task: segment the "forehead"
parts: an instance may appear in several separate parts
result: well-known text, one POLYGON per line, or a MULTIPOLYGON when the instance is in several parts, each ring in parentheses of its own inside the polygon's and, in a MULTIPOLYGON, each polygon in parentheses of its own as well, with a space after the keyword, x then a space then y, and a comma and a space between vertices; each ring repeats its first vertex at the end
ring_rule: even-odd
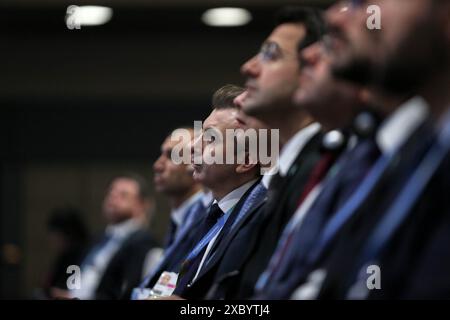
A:
POLYGON ((172 139, 172 133, 167 137, 166 138, 161 147, 162 150, 166 150, 171 149, 175 146, 181 142, 183 142, 190 141, 193 137, 193 130, 188 129, 190 130, 185 129, 187 130, 180 131, 178 135, 178 136, 181 134, 185 134, 189 135, 185 137, 179 137, 172 139))
MULTIPOLYGON (((382 22, 393 23, 397 24, 404 23, 404 19, 415 19, 419 15, 426 14, 433 4, 435 0, 373 0, 368 2, 364 5, 361 5, 358 10, 352 10, 347 4, 340 10, 344 12, 349 11, 361 18, 367 19, 370 15, 368 10, 369 6, 374 5, 379 7, 381 11, 381 16, 382 22)), ((350 22, 357 23, 359 22, 354 19, 350 19, 350 22)), ((449 0, 438 0, 444 2, 449 0)))
POLYGON ((206 128, 214 127, 223 128, 234 128, 238 126, 237 116, 238 110, 233 108, 229 108, 225 109, 217 109, 212 112, 208 118, 204 120, 203 127, 206 128))
POLYGON ((131 191, 131 190, 136 191, 138 188, 136 181, 126 178, 116 178, 111 184, 110 189, 117 189, 131 191))
POLYGON ((296 50, 299 42, 304 38, 306 34, 306 30, 303 24, 299 23, 285 23, 276 27, 266 40, 266 42, 274 42, 278 44, 282 49, 287 50, 296 50))

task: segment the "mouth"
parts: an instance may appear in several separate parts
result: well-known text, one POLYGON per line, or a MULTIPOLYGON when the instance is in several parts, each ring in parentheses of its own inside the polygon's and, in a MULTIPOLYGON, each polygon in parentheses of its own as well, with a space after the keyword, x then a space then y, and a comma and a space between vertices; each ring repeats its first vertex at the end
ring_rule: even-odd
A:
POLYGON ((237 122, 238 120, 239 125, 246 127, 247 124, 245 116, 239 112, 237 116, 236 117, 237 122))

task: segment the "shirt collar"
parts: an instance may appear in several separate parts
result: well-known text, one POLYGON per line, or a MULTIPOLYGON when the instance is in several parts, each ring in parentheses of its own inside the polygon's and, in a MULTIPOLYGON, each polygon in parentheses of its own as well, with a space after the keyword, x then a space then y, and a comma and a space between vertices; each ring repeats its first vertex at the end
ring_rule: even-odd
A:
POLYGON ((320 131, 321 127, 319 123, 313 123, 300 130, 292 137, 288 141, 284 146, 281 151, 279 159, 279 170, 281 175, 285 176, 295 160, 298 155, 301 151, 314 135, 320 131))
POLYGON ((126 237, 132 233, 142 228, 142 224, 141 220, 134 218, 123 221, 123 222, 120 223, 112 225, 108 225, 106 229, 106 233, 110 235, 114 238, 120 238, 122 239, 126 237))
POLYGON ((308 126, 300 130, 292 137, 288 141, 282 149, 277 163, 264 174, 261 182, 266 189, 268 189, 271 181, 272 177, 280 171, 280 175, 285 176, 298 155, 307 143, 313 136, 319 132, 321 128, 320 124, 316 123, 313 123, 308 126))
POLYGON ((192 205, 198 200, 205 195, 202 191, 199 191, 186 200, 179 206, 171 211, 171 218, 178 228, 182 224, 187 213, 192 205))
POLYGON ((209 192, 204 192, 204 193, 201 199, 202 203, 205 208, 208 208, 211 204, 213 200, 213 196, 211 191, 207 191, 209 192))
POLYGON ((417 96, 409 100, 403 104, 390 116, 381 124, 381 126, 376 135, 376 141, 382 153, 387 154, 395 152, 398 148, 402 146, 413 133, 426 119, 429 112, 429 108, 427 102, 422 98, 417 96))
MULTIPOLYGON (((218 205, 220 208, 225 214, 237 204, 242 197, 258 179, 254 179, 250 181, 239 187, 235 189, 229 193, 219 201, 218 200, 218 205)), ((217 199, 213 202, 217 203, 217 199)))

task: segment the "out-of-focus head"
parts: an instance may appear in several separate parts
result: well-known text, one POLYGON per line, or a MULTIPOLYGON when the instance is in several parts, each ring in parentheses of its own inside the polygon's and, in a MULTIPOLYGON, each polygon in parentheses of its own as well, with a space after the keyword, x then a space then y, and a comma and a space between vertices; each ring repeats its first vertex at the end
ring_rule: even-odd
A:
POLYGON ((152 205, 152 201, 150 195, 148 185, 144 178, 136 174, 127 174, 115 178, 110 184, 103 203, 103 212, 108 223, 115 224, 133 218, 145 218, 148 211, 152 205))
POLYGON ((187 152, 187 156, 190 160, 190 144, 194 137, 194 129, 186 127, 175 129, 165 140, 161 146, 161 153, 159 157, 155 162, 153 166, 154 174, 154 183, 157 192, 161 192, 170 197, 182 196, 188 193, 194 188, 198 188, 199 186, 197 182, 195 182, 192 176, 192 166, 186 162, 182 163, 174 161, 172 157, 172 150, 176 147, 178 152, 177 156, 181 158, 185 156, 182 152, 187 152))
POLYGON ((236 160, 237 153, 233 151, 233 155, 228 155, 235 162, 231 164, 226 163, 227 155, 227 145, 230 150, 236 151, 234 147, 231 150, 230 146, 235 146, 235 138, 227 136, 226 129, 244 129, 246 124, 237 120, 238 109, 234 103, 235 98, 245 91, 244 89, 233 85, 226 85, 215 92, 212 100, 213 110, 203 123, 203 130, 202 135, 197 137, 192 148, 194 167, 194 178, 210 189, 214 193, 233 181, 239 180, 241 176, 254 174, 256 176, 256 164, 238 164, 236 160), (222 162, 217 162, 216 159, 222 159, 222 162))
POLYGON ((249 91, 245 90, 238 96, 234 99, 234 103, 238 110, 237 119, 244 129, 255 129, 257 130, 262 129, 266 129, 269 127, 265 123, 254 117, 248 115, 243 111, 242 106, 247 96, 248 92, 249 91))
POLYGON ((437 72, 449 67, 450 39, 450 2, 443 0, 355 0, 353 1, 341 1, 329 9, 327 13, 327 19, 330 29, 330 44, 332 51, 332 63, 334 71, 337 75, 363 84, 370 83, 388 92, 403 94, 414 94, 437 72), (380 29, 367 28, 376 17, 381 22, 380 29))
POLYGON ((319 122, 323 125, 326 130, 349 127, 353 118, 358 112, 362 106, 361 95, 362 87, 345 80, 336 77, 332 74, 330 60, 330 54, 323 41, 318 41, 304 48, 300 47, 299 52, 302 68, 298 81, 299 85, 294 96, 294 103, 298 106, 305 109, 319 122))
POLYGON ((246 78, 247 95, 242 102, 242 108, 245 113, 268 122, 274 114, 287 112, 293 108, 292 97, 298 85, 297 79, 300 68, 298 60, 297 48, 299 43, 312 37, 317 28, 317 21, 319 14, 316 10, 310 8, 288 7, 281 10, 278 15, 277 26, 261 46, 260 52, 245 63, 241 68, 241 72, 246 78))

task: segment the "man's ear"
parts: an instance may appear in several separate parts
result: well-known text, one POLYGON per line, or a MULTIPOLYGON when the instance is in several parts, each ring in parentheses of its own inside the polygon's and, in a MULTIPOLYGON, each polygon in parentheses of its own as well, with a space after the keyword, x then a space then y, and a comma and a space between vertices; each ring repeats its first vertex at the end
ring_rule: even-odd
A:
POLYGON ((258 165, 256 160, 251 158, 249 153, 247 151, 245 154, 245 163, 243 164, 238 164, 238 166, 236 168, 236 173, 245 173, 250 171, 258 165))
POLYGON ((257 166, 257 164, 245 163, 246 164, 241 164, 237 165, 236 169, 236 173, 243 174, 241 173, 246 173, 250 171, 257 166))

